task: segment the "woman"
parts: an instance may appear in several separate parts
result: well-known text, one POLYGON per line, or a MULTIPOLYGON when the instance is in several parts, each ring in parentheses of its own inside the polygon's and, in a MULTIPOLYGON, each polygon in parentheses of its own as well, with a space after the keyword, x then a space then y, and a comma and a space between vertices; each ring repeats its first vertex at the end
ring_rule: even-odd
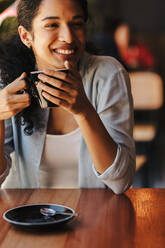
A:
POLYGON ((108 187, 118 194, 126 190, 132 183, 135 170, 135 160, 134 143, 132 139, 132 129, 133 125, 132 114, 132 102, 128 75, 120 64, 114 58, 92 56, 85 52, 86 41, 85 36, 85 24, 88 18, 87 4, 85 0, 37 0, 33 1, 21 0, 18 7, 18 19, 19 25, 18 30, 21 41, 25 46, 22 50, 15 48, 18 52, 14 58, 10 55, 10 45, 7 50, 9 60, 1 66, 1 85, 5 86, 0 92, 0 117, 1 139, 0 154, 2 163, 0 168, 1 182, 5 179, 5 187, 21 187, 25 188, 40 187, 73 188, 77 187, 98 188, 108 187), (42 91, 42 96, 59 107, 42 109, 26 91, 28 84, 26 78, 28 72, 36 69, 44 72, 37 75, 40 80, 36 87, 42 91), (24 72, 9 84, 7 82, 8 75, 13 76, 23 68, 24 72), (9 156, 14 150, 15 164, 10 173, 11 161, 9 156), (18 92, 26 90, 24 94, 18 94, 18 92), (58 71, 65 68, 68 72, 58 71), (24 122, 21 126, 19 119, 24 122), (6 63, 9 64, 6 70, 6 63))

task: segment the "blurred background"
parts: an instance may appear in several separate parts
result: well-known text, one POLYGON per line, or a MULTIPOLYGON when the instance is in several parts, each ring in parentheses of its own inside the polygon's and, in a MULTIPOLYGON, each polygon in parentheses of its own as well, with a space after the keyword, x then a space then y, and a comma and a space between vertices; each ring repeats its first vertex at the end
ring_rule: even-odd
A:
MULTIPOLYGON (((136 144, 136 174, 133 185, 135 187, 165 187, 165 106, 164 102, 165 90, 165 19, 164 15, 165 5, 165 0, 141 0, 137 1, 127 0, 88 0, 89 8, 89 16, 87 36, 88 44, 87 48, 90 52, 107 56, 113 56, 120 61, 129 73, 131 82, 134 105, 134 115, 135 119, 134 132, 134 137, 136 144)), ((0 0, 0 41, 7 39, 17 32, 16 7, 19 0, 0 0)))

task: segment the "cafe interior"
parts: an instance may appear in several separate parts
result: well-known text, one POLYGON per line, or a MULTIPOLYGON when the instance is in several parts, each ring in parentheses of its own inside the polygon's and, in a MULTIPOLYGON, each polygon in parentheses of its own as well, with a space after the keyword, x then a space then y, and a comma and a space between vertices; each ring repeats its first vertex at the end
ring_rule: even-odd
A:
MULTIPOLYGON (((1 215, 0 224, 0 247, 4 248, 13 247, 57 247, 66 248, 89 247, 102 248, 107 247, 122 248, 142 248, 146 247, 153 248, 163 248, 165 240, 164 235, 164 190, 159 188, 165 188, 165 44, 165 21, 164 17, 165 1, 145 0, 134 1, 130 0, 88 0, 90 17, 88 23, 87 39, 89 52, 117 58, 129 73, 134 107, 134 122, 133 135, 136 146, 136 174, 131 188, 125 193, 119 196, 106 189, 64 189, 16 189, 0 190, 1 215), (27 223, 10 222, 8 209, 17 210, 19 205, 30 204, 29 208, 42 202, 57 203, 57 210, 68 212, 65 217, 61 215, 62 224, 74 218, 70 225, 54 227, 51 222, 49 229, 36 230, 40 223, 31 223, 33 230, 13 229, 2 219, 2 215, 10 223, 22 226, 27 223)), ((16 24, 16 7, 19 1, 5 1, 0 1, 0 7, 2 2, 6 4, 0 12, 0 39, 5 39, 12 34, 16 24)), ((45 223, 49 224, 49 216, 47 216, 48 206, 42 209, 44 218, 43 228, 45 223)), ((55 222, 61 221, 59 216, 55 222)), ((50 212, 51 216, 55 215, 55 209, 54 213, 50 212)), ((32 210, 27 210, 28 215, 32 210)), ((25 211, 21 213, 26 215, 25 211)))

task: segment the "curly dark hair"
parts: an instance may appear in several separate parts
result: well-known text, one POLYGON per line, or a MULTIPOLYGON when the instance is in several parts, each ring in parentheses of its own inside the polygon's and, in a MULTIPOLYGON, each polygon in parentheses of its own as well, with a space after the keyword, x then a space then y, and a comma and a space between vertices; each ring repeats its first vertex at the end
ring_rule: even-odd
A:
MULTIPOLYGON (((13 81, 23 73, 21 72, 26 72, 27 74, 31 71, 35 70, 35 66, 36 62, 32 49, 27 48, 21 41, 18 34, 5 41, 1 41, 0 44, 0 88, 3 88, 13 81)), ((43 128, 42 117, 43 110, 39 106, 37 99, 31 96, 31 105, 27 108, 20 112, 16 117, 16 121, 21 123, 26 126, 24 130, 27 135, 31 135, 33 132, 33 128, 40 130, 43 128)), ((20 0, 17 10, 18 16, 18 25, 24 26, 30 32, 32 28, 32 22, 38 12, 40 5, 43 0, 20 0)), ((82 7, 84 14, 84 20, 87 21, 88 17, 88 13, 87 0, 74 0, 79 2, 82 7)))
MULTIPOLYGON (((31 49, 28 49, 20 40, 19 36, 17 35, 5 41, 1 41, 0 44, 0 55, 1 53, 0 60, 0 87, 1 89, 8 85, 22 74, 22 72, 26 72, 27 74, 35 69, 35 58, 31 49)), ((39 105, 37 99, 33 97, 31 97, 31 105, 16 115, 16 121, 26 125, 25 132, 27 135, 32 134, 33 128, 34 127, 38 129, 42 129, 43 127, 42 120, 39 113, 43 110, 39 111, 39 105), (37 116, 37 122, 36 119, 36 114, 37 116)))

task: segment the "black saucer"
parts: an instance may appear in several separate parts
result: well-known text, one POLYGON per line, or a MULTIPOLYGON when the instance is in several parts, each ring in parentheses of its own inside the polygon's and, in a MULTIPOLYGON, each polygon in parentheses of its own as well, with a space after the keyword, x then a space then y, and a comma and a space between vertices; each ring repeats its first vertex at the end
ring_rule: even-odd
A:
POLYGON ((8 210, 3 214, 3 218, 8 222, 15 225, 25 227, 48 227, 48 226, 60 224, 65 223, 74 218, 75 212, 74 210, 66 206, 54 204, 34 204, 30 205, 25 205, 14 208, 8 210), (42 208, 49 208, 54 209, 57 213, 53 216, 45 216, 41 214, 40 209, 42 208), (58 212, 62 212, 71 213, 70 217, 69 215, 58 214, 58 212))

